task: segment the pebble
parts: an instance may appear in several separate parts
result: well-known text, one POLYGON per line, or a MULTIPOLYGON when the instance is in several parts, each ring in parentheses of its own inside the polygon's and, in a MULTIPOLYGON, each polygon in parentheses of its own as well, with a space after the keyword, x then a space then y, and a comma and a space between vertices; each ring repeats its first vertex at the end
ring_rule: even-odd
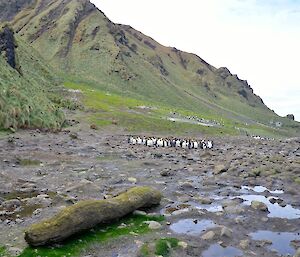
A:
POLYGON ((223 226, 221 230, 220 235, 221 237, 225 237, 232 238, 232 230, 224 226, 223 226))
POLYGON ((200 197, 193 198, 198 201, 202 204, 210 204, 214 201, 212 199, 199 196, 200 197))
POLYGON ((201 239, 209 241, 210 240, 214 239, 214 238, 216 235, 214 231, 210 231, 201 236, 201 239))
POLYGON ((144 211, 138 210, 136 210, 132 213, 135 215, 142 215, 146 216, 148 214, 144 211))
POLYGON ((241 240, 239 244, 240 248, 244 250, 248 248, 250 243, 251 242, 247 239, 245 240, 241 240))
POLYGON ((128 181, 132 183, 136 183, 137 181, 137 179, 133 177, 129 177, 128 180, 128 181))
POLYGON ((9 248, 8 249, 8 253, 12 256, 17 256, 21 254, 22 250, 19 248, 15 247, 11 247, 9 248))
POLYGON ((159 222, 153 221, 146 221, 143 223, 148 224, 148 227, 153 230, 156 230, 161 228, 162 226, 159 222))
POLYGON ((188 245, 186 242, 182 241, 180 241, 179 243, 178 241, 178 246, 183 247, 181 248, 186 249, 188 245))

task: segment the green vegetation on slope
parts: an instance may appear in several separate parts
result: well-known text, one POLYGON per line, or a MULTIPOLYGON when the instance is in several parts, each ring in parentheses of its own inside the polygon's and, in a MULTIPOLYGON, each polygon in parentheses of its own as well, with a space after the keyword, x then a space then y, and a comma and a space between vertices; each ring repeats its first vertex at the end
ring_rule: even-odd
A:
MULTIPOLYGON (((270 110, 253 91, 246 81, 240 79, 225 68, 216 69, 194 54, 186 53, 174 48, 168 48, 128 26, 113 23, 100 11, 87 0, 77 1, 70 1, 50 0, 46 5, 37 0, 33 6, 18 12, 13 21, 13 26, 18 30, 18 34, 29 43, 54 67, 59 70, 64 78, 69 81, 79 81, 103 92, 108 92, 132 99, 138 99, 142 101, 159 103, 166 106, 204 115, 217 117, 246 126, 257 126, 259 132, 262 126, 270 126, 270 122, 281 122, 283 127, 279 131, 267 128, 263 129, 284 135, 295 135, 300 132, 300 127, 298 123, 280 117, 270 110)), ((148 120, 141 122, 147 123, 148 120)))
POLYGON ((119 128, 123 128, 130 133, 143 133, 145 132, 170 135, 184 135, 188 137, 201 134, 220 135, 255 135, 257 134, 269 137, 288 136, 293 132, 283 129, 279 130, 260 124, 245 125, 243 122, 234 122, 230 119, 214 114, 209 114, 205 112, 194 112, 181 108, 172 106, 162 103, 148 100, 148 101, 137 100, 129 97, 110 93, 103 91, 92 85, 83 84, 79 84, 72 82, 66 82, 65 86, 70 89, 75 90, 80 94, 85 108, 84 115, 80 114, 80 119, 84 119, 91 124, 95 125, 99 128, 107 126, 115 126, 119 128), (166 119, 175 113, 183 117, 188 116, 198 117, 221 124, 214 127, 210 127, 186 122, 174 122, 166 119))
POLYGON ((30 47, 25 44, 20 38, 17 42, 16 52, 19 70, 14 69, 8 65, 5 55, 0 55, 0 129, 17 128, 47 128, 55 130, 60 129, 65 119, 63 113, 59 108, 59 106, 50 100, 50 96, 54 94, 49 92, 56 87, 55 84, 57 84, 50 68, 44 64, 38 54, 30 47))

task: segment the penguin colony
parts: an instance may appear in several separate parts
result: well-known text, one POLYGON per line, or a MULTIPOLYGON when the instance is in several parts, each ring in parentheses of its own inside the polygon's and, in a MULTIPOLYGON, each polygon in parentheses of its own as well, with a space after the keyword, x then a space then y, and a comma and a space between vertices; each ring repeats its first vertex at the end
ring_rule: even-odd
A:
POLYGON ((137 137, 129 136, 128 139, 128 143, 132 145, 143 145, 151 147, 171 147, 187 149, 212 149, 213 147, 213 142, 210 140, 206 141, 204 140, 198 141, 190 139, 167 138, 163 138, 147 137, 149 138, 143 137, 137 137))

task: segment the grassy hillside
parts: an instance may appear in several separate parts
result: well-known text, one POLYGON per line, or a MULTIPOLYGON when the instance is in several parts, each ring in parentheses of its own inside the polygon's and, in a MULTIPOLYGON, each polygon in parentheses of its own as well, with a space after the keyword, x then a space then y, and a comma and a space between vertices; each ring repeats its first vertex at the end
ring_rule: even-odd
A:
MULTIPOLYGON (((32 45, 67 81, 79 82, 102 92, 109 92, 121 96, 142 101, 149 101, 162 104, 171 108, 176 108, 200 115, 202 117, 213 117, 220 120, 228 120, 241 126, 270 126, 270 122, 281 122, 283 130, 295 135, 300 131, 300 124, 280 117, 270 110, 253 91, 246 81, 240 80, 236 75, 232 75, 228 69, 224 68, 216 69, 194 54, 186 53, 174 48, 165 47, 148 37, 128 26, 112 23, 106 16, 87 0, 50 0, 44 1, 38 0, 28 7, 24 8, 15 15, 12 23, 19 36, 32 45)), ((7 16, 12 16, 10 12, 7 16)))
POLYGON ((56 81, 50 68, 42 62, 40 57, 31 47, 26 45, 21 39, 17 38, 16 43, 17 46, 16 51, 17 69, 15 69, 7 63, 7 58, 4 52, 0 55, 0 129, 17 128, 40 128, 59 129, 64 121, 64 116, 63 112, 59 110, 58 106, 49 99, 56 94, 49 92, 55 88, 56 81))
POLYGON ((81 120, 83 119, 88 123, 99 129, 106 127, 113 130, 123 128, 128 134, 142 134, 146 133, 165 134, 166 136, 175 135, 189 137, 196 136, 200 134, 213 135, 260 135, 273 138, 291 136, 294 132, 293 128, 278 129, 269 127, 262 124, 246 125, 242 123, 234 122, 230 119, 223 118, 217 115, 206 115, 200 112, 194 112, 178 107, 174 107, 166 104, 153 101, 138 100, 117 94, 112 94, 98 89, 90 85, 70 82, 66 82, 65 86, 70 89, 75 90, 82 100, 85 107, 85 113, 77 113, 77 118, 81 120), (201 117, 204 119, 203 123, 197 123, 192 119, 184 119, 184 117, 201 117), (182 122, 174 122, 168 118, 173 117, 175 113, 177 117, 182 118, 182 122), (207 126, 204 121, 214 121, 211 126, 207 126))

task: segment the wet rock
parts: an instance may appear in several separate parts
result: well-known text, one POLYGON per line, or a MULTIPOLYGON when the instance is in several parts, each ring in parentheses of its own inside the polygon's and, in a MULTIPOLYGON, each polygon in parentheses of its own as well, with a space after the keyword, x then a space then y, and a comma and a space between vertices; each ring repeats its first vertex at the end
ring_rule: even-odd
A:
POLYGON ((17 218, 15 221, 17 224, 20 224, 25 220, 17 218))
POLYGON ((300 257, 300 248, 298 248, 298 249, 293 257, 300 257))
POLYGON ((146 216, 148 214, 145 212, 140 210, 136 210, 132 213, 135 215, 142 215, 146 216))
POLYGON ((224 211, 228 214, 241 214, 245 211, 243 207, 241 206, 228 206, 224 208, 224 211))
POLYGON ((129 177, 128 180, 128 181, 132 183, 136 183, 137 181, 137 179, 133 177, 129 177))
POLYGON ((222 237, 232 238, 232 230, 224 226, 221 228, 220 235, 222 237))
POLYGON ((99 129, 98 128, 96 124, 91 124, 90 127, 90 129, 95 130, 99 129))
POLYGON ((11 256, 19 256, 21 254, 22 250, 20 248, 14 247, 10 247, 10 249, 9 247, 7 251, 10 255, 11 256))
POLYGON ((226 172, 227 172, 230 166, 230 164, 225 164, 227 165, 221 164, 217 165, 216 165, 214 169, 214 174, 217 174, 215 175, 220 174, 226 172))
POLYGON ((172 217, 174 214, 174 216, 183 214, 189 212, 190 212, 190 208, 185 208, 183 209, 177 210, 173 212, 172 213, 172 217))
POLYGON ((71 139, 78 139, 78 134, 74 132, 72 133, 70 133, 69 136, 71 139))
POLYGON ((247 239, 245 240, 241 240, 239 244, 239 245, 241 249, 245 250, 249 248, 250 241, 247 239))
POLYGON ((37 205, 46 207, 51 205, 52 204, 52 200, 50 199, 49 195, 39 195, 36 197, 25 199, 24 198, 24 202, 28 205, 32 205, 31 206, 37 205))
POLYGON ((185 203, 190 201, 191 199, 191 197, 187 195, 182 195, 184 196, 179 196, 178 199, 179 202, 185 203))
POLYGON ((195 188, 191 182, 187 181, 180 183, 180 187, 183 189, 188 189, 186 190, 194 189, 195 189, 195 188))
POLYGON ((163 154, 159 153, 154 153, 153 156, 155 158, 162 158, 163 156, 163 154))
POLYGON ((5 209, 13 209, 17 208, 21 206, 21 201, 17 199, 11 199, 13 200, 4 201, 1 206, 5 209))
POLYGON ((214 201, 212 199, 199 196, 200 197, 198 197, 193 198, 202 204, 210 204, 214 201))
POLYGON ((167 177, 172 175, 172 172, 169 170, 164 170, 160 172, 160 175, 164 177, 167 177))
POLYGON ((133 159, 138 158, 138 157, 135 152, 130 149, 129 149, 127 154, 126 152, 126 157, 130 159, 133 159))
POLYGON ((52 218, 43 221, 37 224, 34 224, 25 231, 25 239, 29 245, 35 246, 52 244, 55 243, 60 242, 73 235, 91 228, 103 222, 107 222, 124 216, 132 212, 137 209, 148 207, 159 204, 162 196, 160 192, 154 189, 147 187, 135 187, 114 198, 107 200, 89 200, 80 202, 72 206, 64 208, 63 210, 52 218))
POLYGON ((216 235, 214 231, 208 231, 208 232, 201 236, 202 241, 203 240, 208 240, 206 241, 213 240, 214 239, 216 235))
POLYGON ((251 202, 251 207, 254 209, 267 212, 268 210, 268 209, 267 205, 259 201, 255 201, 255 200, 251 202))
POLYGON ((79 191, 90 190, 93 184, 94 183, 88 180, 84 179, 78 182, 74 185, 70 186, 67 188, 65 190, 66 193, 75 192, 79 191))
POLYGON ((186 242, 182 241, 180 241, 179 243, 178 241, 178 246, 183 247, 181 248, 185 249, 189 246, 188 245, 186 242))
POLYGON ((163 226, 161 224, 155 221, 146 221, 143 223, 148 224, 148 227, 152 230, 156 230, 161 228, 163 226))

